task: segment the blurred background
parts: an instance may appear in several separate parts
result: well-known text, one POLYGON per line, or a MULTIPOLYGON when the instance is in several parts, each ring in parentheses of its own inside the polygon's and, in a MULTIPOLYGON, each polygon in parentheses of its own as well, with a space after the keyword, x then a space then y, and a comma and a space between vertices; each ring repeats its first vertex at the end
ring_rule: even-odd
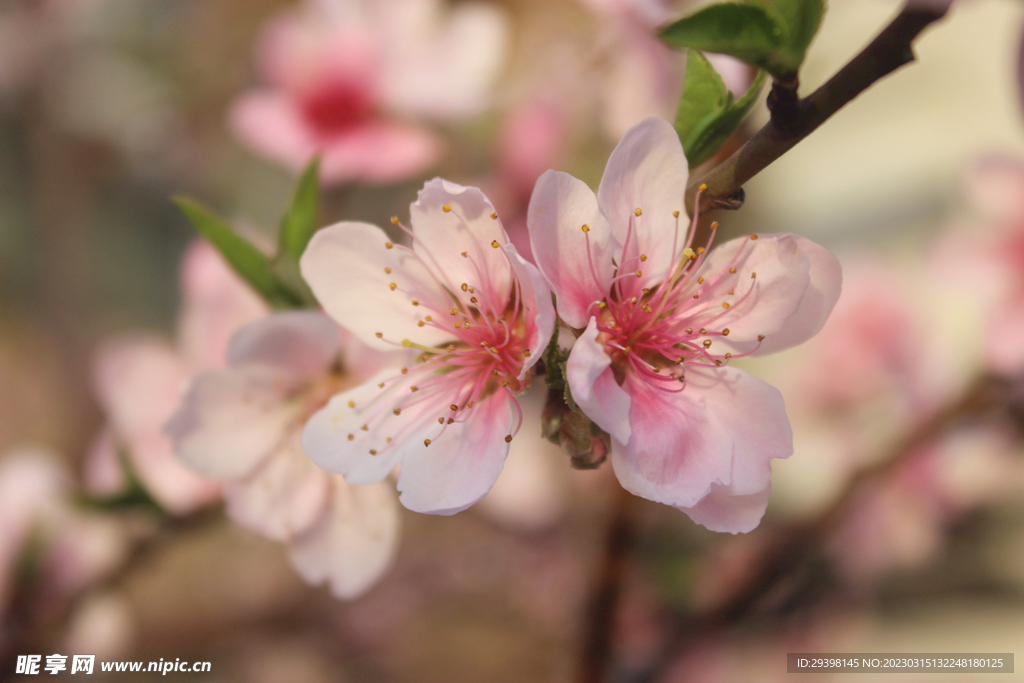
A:
MULTIPOLYGON (((401 541, 392 571, 364 595, 347 603, 299 579, 281 547, 225 519, 213 488, 185 502, 142 481, 125 483, 100 457, 134 406, 103 368, 113 345, 144 342, 181 356, 190 293, 186 253, 196 252, 194 232, 169 198, 184 194, 201 200, 258 243, 272 244, 294 185, 302 149, 254 134, 242 99, 262 89, 288 90, 287 58, 275 57, 274 21, 301 5, 279 0, 3 0, 0 4, 0 626, 0 681, 13 677, 14 654, 95 653, 99 659, 211 661, 211 674, 170 674, 184 681, 469 682, 570 681, 577 677, 594 590, 608 561, 608 528, 620 495, 610 467, 576 472, 558 449, 537 438, 514 450, 499 483, 483 503, 450 518, 402 512, 401 541)), ((715 215, 727 235, 792 231, 831 248, 844 264, 844 295, 821 335, 802 347, 742 365, 783 390, 797 453, 773 466, 774 495, 763 525, 746 536, 715 535, 671 508, 633 498, 610 646, 615 681, 773 681, 786 677, 786 652, 1012 652, 1024 644, 1024 333, 1024 127, 1018 67, 1024 5, 1010 0, 962 0, 918 41, 918 61, 874 86, 749 184, 743 210, 715 215), (741 593, 776 547, 827 517, 827 531, 773 590, 706 629, 703 620, 741 593), (865 467, 874 475, 849 494, 865 467)), ((371 17, 426 15, 402 28, 374 85, 373 115, 420 135, 417 153, 370 149, 359 166, 339 166, 325 184, 320 221, 404 219, 423 181, 437 175, 487 191, 515 242, 525 245, 525 212, 535 178, 549 168, 567 171, 596 187, 608 155, 627 128, 650 113, 673 118, 685 62, 653 39, 653 28, 693 7, 654 0, 494 0, 485 3, 390 1, 371 5, 371 17)), ((889 0, 835 0, 802 70, 803 94, 822 83, 862 47, 900 8, 889 0)), ((730 88, 742 94, 753 76, 745 66, 715 62, 730 88)), ((157 371, 135 375, 131 389, 141 405, 163 379, 157 371)), ((768 121, 763 101, 728 150, 768 121)), ((544 389, 536 387, 525 405, 538 416, 544 389)), ((208 367, 187 358, 185 374, 208 367)), ((932 680, 928 674, 902 674, 900 680, 932 680)))

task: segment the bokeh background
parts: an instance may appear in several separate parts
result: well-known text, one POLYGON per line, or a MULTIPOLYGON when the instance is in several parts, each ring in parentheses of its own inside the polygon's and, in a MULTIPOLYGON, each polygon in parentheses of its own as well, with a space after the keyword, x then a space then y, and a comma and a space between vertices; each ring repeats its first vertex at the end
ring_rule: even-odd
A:
MULTIPOLYGON (((178 268, 195 234, 169 198, 180 193, 200 199, 256 240, 272 241, 296 174, 253 151, 227 124, 233 101, 262 80, 254 56, 261 26, 289 3, 276 0, 3 0, 0 4, 0 474, 27 462, 49 473, 40 488, 0 482, 0 629, 1 679, 13 677, 10 654, 94 652, 101 659, 211 661, 211 674, 170 674, 184 681, 515 682, 574 680, 618 485, 609 468, 575 472, 557 448, 536 441, 528 454, 513 458, 489 501, 448 519, 403 511, 402 539, 395 566, 376 587, 352 602, 339 601, 295 576, 281 547, 226 521, 216 504, 181 517, 141 504, 102 505, 88 492, 86 460, 107 417, 97 394, 96 355, 106 342, 126 333, 173 341, 182 303, 178 268)), ((629 504, 633 533, 613 633, 615 680, 630 681, 657 662, 659 681, 772 681, 785 678, 785 652, 1024 652, 1024 449, 1011 390, 997 404, 902 453, 900 441, 994 370, 1018 387, 1020 371, 994 362, 991 350, 1024 287, 1001 257, 1024 243, 1024 175, 1024 122, 1017 69, 1024 5, 1010 0, 962 0, 918 41, 918 62, 880 82, 750 183, 742 211, 716 215, 725 234, 792 231, 820 242, 840 255, 846 275, 843 298, 822 334, 803 347, 744 365, 782 389, 794 429, 797 453, 773 466, 773 500, 762 526, 744 537, 713 534, 672 509, 637 499, 629 504), (826 512, 858 471, 896 453, 900 460, 847 505, 812 566, 783 595, 720 627, 673 642, 671 636, 725 600, 756 570, 756 560, 790 530, 826 512)), ((350 218, 381 224, 406 212, 423 180, 438 175, 487 190, 510 232, 521 229, 533 180, 547 167, 567 171, 596 186, 608 154, 627 127, 650 113, 672 117, 681 86, 682 58, 653 42, 652 27, 692 6, 608 0, 493 0, 506 38, 483 107, 457 120, 429 121, 444 150, 430 168, 390 184, 353 180, 324 189, 322 224, 350 218)), ((835 0, 802 72, 805 93, 828 78, 887 22, 899 5, 885 0, 835 0)), ((768 119, 762 103, 730 148, 768 119)), ((751 74, 727 64, 729 87, 743 89, 751 74)), ((924 674, 904 674, 899 681, 933 680, 924 674)))

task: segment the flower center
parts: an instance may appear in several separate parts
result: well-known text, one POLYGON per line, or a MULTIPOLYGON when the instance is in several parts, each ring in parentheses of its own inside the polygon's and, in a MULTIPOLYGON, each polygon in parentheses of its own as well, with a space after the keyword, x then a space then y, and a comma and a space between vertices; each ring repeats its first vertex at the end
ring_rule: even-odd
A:
POLYGON ((352 79, 336 78, 323 84, 302 98, 301 107, 303 116, 320 137, 331 138, 348 132, 366 122, 373 115, 375 104, 371 91, 364 84, 352 79))

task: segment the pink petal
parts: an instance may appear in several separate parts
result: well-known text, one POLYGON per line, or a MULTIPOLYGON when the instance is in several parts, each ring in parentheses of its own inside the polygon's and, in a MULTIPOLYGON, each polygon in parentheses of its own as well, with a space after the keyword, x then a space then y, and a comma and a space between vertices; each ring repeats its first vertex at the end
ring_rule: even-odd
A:
POLYGON ((435 415, 443 415, 443 407, 432 405, 446 398, 425 402, 415 411, 406 410, 399 416, 393 416, 393 408, 415 393, 409 388, 416 381, 394 369, 382 371, 365 383, 336 395, 305 424, 301 441, 304 452, 324 470, 341 474, 349 484, 369 485, 383 480, 399 461, 409 453, 423 449, 423 440, 436 432, 435 415), (418 425, 421 411, 429 411, 431 424, 418 425), (413 429, 407 425, 410 419, 418 423, 413 429), (378 386, 386 382, 386 389, 378 386))
POLYGON ((299 443, 299 432, 297 429, 263 466, 246 479, 228 484, 225 490, 227 512, 234 521, 272 540, 288 540, 307 530, 327 512, 332 491, 331 476, 321 470, 303 452, 299 443))
POLYGON ((193 368, 202 369, 221 367, 225 364, 227 348, 232 335, 243 326, 268 314, 268 307, 253 290, 237 276, 216 250, 206 240, 195 240, 188 248, 181 261, 180 279, 183 296, 183 303, 178 323, 178 338, 182 356, 193 368))
POLYGON ((289 557, 297 572, 309 583, 316 584, 327 582, 334 597, 351 600, 369 589, 391 565, 397 549, 400 516, 393 489, 388 483, 382 483, 371 486, 349 486, 339 477, 332 477, 333 491, 330 510, 315 527, 289 544, 289 557))
POLYGON ((621 140, 609 159, 598 192, 598 203, 611 228, 619 248, 626 246, 625 257, 619 265, 628 271, 639 270, 644 274, 635 281, 631 278, 623 282, 636 290, 663 282, 675 257, 675 251, 683 247, 688 227, 688 220, 684 205, 684 196, 688 175, 688 166, 678 136, 670 123, 657 116, 651 116, 632 127, 621 140), (647 261, 640 263, 640 255, 647 255, 647 261), (640 217, 634 212, 641 209, 640 217), (631 235, 628 227, 633 224, 631 235))
POLYGON ((441 144, 439 138, 426 128, 404 124, 374 121, 333 138, 326 139, 317 143, 321 158, 321 179, 324 184, 335 184, 353 180, 361 180, 374 183, 390 184, 410 179, 433 165, 441 153, 441 144))
MULTIPOLYGON (((166 344, 157 340, 142 338, 124 338, 107 343, 97 353, 95 365, 95 386, 100 403, 109 420, 114 444, 124 446, 131 460, 131 466, 144 486, 165 509, 178 514, 189 512, 219 496, 219 485, 196 475, 181 464, 174 456, 171 442, 163 432, 163 426, 178 407, 180 387, 187 377, 187 371, 181 358, 166 344)), ((102 446, 96 455, 102 459, 104 455, 102 446)))
POLYGON ((234 103, 229 112, 229 124, 236 136, 256 152, 293 170, 301 169, 317 155, 319 147, 312 131, 303 118, 296 101, 283 91, 261 90, 242 95, 234 103))
POLYGON ((493 247, 508 244, 508 238, 489 199, 478 188, 462 186, 436 177, 427 182, 410 208, 412 226, 415 238, 413 248, 425 262, 433 264, 447 280, 448 287, 453 291, 464 283, 481 291, 501 310, 509 297, 512 272, 507 256, 500 248, 493 247))
POLYGON ((743 495, 736 495, 729 493, 729 487, 714 485, 710 493, 695 505, 689 508, 678 507, 695 522, 704 526, 711 531, 727 533, 748 533, 758 526, 766 511, 771 491, 771 485, 761 491, 743 495))
POLYGON ((592 317, 586 329, 573 345, 566 367, 566 378, 574 401, 581 410, 600 427, 621 442, 628 442, 631 434, 630 411, 631 396, 616 382, 611 366, 611 358, 605 353, 603 344, 599 342, 596 319, 592 317))
POLYGON ((521 305, 524 311, 523 318, 527 327, 526 343, 532 354, 524 363, 518 379, 523 380, 529 370, 541 358, 555 328, 556 314, 551 301, 551 293, 537 268, 523 258, 512 244, 506 244, 504 249, 511 264, 520 287, 521 305))
POLYGON ((411 305, 413 298, 432 303, 435 310, 446 310, 448 301, 447 295, 422 264, 404 248, 386 246, 392 243, 380 228, 366 223, 343 222, 319 231, 314 235, 301 260, 301 272, 319 301, 329 315, 372 348, 384 351, 397 350, 403 339, 412 339, 421 344, 433 347, 453 338, 445 332, 432 326, 418 327, 422 308, 411 305))
POLYGON ((763 490, 770 481, 770 459, 792 454, 792 437, 781 394, 772 386, 735 368, 702 369, 690 365, 687 369, 685 389, 677 394, 665 391, 631 373, 627 374, 625 388, 631 397, 630 418, 632 436, 627 444, 616 439, 613 448, 613 467, 625 489, 646 498, 678 507, 691 508, 710 493, 714 484, 727 485, 734 495, 748 495, 763 490))
POLYGON ((445 434, 429 447, 422 445, 403 460, 398 482, 398 489, 401 493, 400 500, 405 507, 416 512, 449 515, 464 510, 482 498, 498 478, 509 449, 506 437, 514 431, 518 418, 511 399, 495 394, 477 404, 467 420, 449 425, 445 434))
POLYGON ((729 328, 729 336, 715 341, 715 345, 734 352, 744 352, 753 348, 759 335, 766 335, 757 355, 772 353, 806 341, 820 330, 838 299, 841 286, 841 265, 829 251, 802 237, 790 234, 762 235, 756 240, 740 237, 714 249, 700 270, 713 294, 705 294, 707 307, 687 321, 694 327, 704 327, 717 331, 729 328), (732 274, 728 272, 730 265, 737 271, 732 274), (729 304, 730 308, 722 308, 723 303, 729 304))
POLYGON ((338 361, 342 331, 331 319, 318 312, 300 311, 292 311, 270 315, 244 327, 232 338, 228 353, 228 362, 233 368, 250 364, 271 367, 298 377, 316 378, 327 374, 331 365, 338 361))
POLYGON ((217 370, 204 372, 194 379, 182 398, 181 405, 166 425, 166 432, 170 437, 179 458, 194 470, 206 476, 221 479, 236 479, 248 475, 280 445, 289 426, 296 417, 299 406, 290 404, 287 398, 297 389, 295 378, 268 368, 249 367, 239 370, 217 370))
POLYGON ((538 266, 556 295, 559 316, 570 326, 579 329, 587 325, 592 304, 603 299, 613 274, 611 231, 599 209, 594 193, 580 180, 561 172, 547 171, 538 180, 530 201, 527 218, 532 250, 538 266), (589 233, 582 232, 582 225, 588 225, 589 233))

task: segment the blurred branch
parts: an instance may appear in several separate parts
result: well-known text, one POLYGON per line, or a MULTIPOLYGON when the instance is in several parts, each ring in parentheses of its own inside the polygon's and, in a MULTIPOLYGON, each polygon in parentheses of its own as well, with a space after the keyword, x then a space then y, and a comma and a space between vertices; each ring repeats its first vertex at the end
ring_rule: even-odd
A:
POLYGON ((908 2, 888 26, 860 53, 815 92, 800 101, 796 96, 797 81, 774 83, 769 99, 772 119, 736 152, 720 165, 695 181, 687 190, 686 199, 687 210, 692 216, 698 188, 704 183, 708 189, 701 197, 701 212, 716 209, 738 209, 745 197, 741 186, 801 141, 845 105, 878 80, 915 59, 911 44, 923 29, 945 16, 949 3, 945 7, 908 2))
POLYGON ((135 544, 128 552, 120 565, 109 573, 72 596, 68 596, 57 605, 47 604, 54 597, 46 594, 46 588, 42 579, 23 581, 17 586, 6 614, 0 613, 4 621, 0 622, 0 672, 14 671, 16 655, 45 649, 38 641, 45 637, 47 630, 57 624, 64 625, 86 596, 112 589, 122 583, 170 540, 204 528, 224 517, 221 506, 206 507, 183 517, 166 517, 153 533, 135 544))
POLYGON ((584 632, 577 680, 581 683, 605 683, 611 659, 616 614, 626 570, 626 560, 635 536, 632 514, 633 495, 620 486, 616 486, 615 508, 607 528, 599 570, 586 610, 583 624, 584 632))
POLYGON ((779 590, 788 578, 820 557, 825 544, 865 488, 888 477, 919 448, 929 443, 965 420, 978 417, 1010 403, 1012 387, 1009 382, 999 377, 987 374, 980 376, 962 393, 894 445, 885 456, 857 472, 829 507, 815 519, 789 528, 762 558, 758 571, 725 602, 706 614, 696 615, 679 626, 669 637, 659 657, 647 670, 633 679, 638 683, 651 683, 685 648, 685 644, 696 635, 703 635, 737 622, 756 613, 766 600, 779 600, 779 590))

